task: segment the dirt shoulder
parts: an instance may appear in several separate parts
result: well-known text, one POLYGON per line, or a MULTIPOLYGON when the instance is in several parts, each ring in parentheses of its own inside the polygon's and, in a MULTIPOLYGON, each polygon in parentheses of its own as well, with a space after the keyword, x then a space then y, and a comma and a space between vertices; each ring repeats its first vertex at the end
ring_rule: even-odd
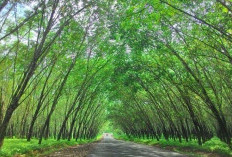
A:
POLYGON ((42 155, 40 156, 47 157, 68 157, 66 156, 73 157, 85 157, 94 146, 97 142, 93 142, 93 143, 86 144, 74 146, 72 146, 60 149, 48 155, 42 155))

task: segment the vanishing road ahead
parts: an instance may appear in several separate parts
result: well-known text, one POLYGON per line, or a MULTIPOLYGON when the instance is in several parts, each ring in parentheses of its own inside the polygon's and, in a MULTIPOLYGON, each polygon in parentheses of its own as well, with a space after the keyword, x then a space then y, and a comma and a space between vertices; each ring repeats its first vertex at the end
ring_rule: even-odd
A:
POLYGON ((110 135, 107 136, 105 133, 103 140, 95 145, 93 149, 87 157, 185 157, 185 156, 178 153, 165 150, 155 147, 143 145, 141 144, 136 144, 131 142, 127 142, 119 140, 116 140, 110 135))

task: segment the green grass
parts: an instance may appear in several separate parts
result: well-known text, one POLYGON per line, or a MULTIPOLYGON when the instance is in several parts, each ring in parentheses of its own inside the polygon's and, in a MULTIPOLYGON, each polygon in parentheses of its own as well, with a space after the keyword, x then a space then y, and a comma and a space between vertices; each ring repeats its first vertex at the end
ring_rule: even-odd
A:
POLYGON ((196 140, 194 140, 187 142, 184 139, 181 144, 178 140, 175 141, 171 139, 168 141, 163 138, 160 139, 160 141, 158 141, 154 139, 148 139, 130 138, 126 137, 128 136, 122 135, 115 135, 116 140, 117 139, 120 139, 128 141, 132 141, 138 143, 150 145, 157 146, 164 148, 172 149, 172 150, 183 153, 188 155, 197 156, 211 156, 212 154, 224 157, 231 156, 232 156, 232 151, 226 144, 222 142, 217 138, 215 137, 201 146, 199 146, 196 140))
POLYGON ((100 138, 100 137, 95 138, 97 139, 89 140, 80 140, 76 142, 75 140, 70 141, 64 140, 57 141, 54 139, 43 140, 42 144, 40 146, 37 139, 33 139, 29 142, 26 141, 26 139, 5 139, 4 142, 3 146, 0 151, 0 156, 3 157, 8 157, 16 155, 27 154, 27 156, 36 156, 36 154, 48 154, 60 148, 70 146, 81 144, 84 144, 93 142, 100 138))

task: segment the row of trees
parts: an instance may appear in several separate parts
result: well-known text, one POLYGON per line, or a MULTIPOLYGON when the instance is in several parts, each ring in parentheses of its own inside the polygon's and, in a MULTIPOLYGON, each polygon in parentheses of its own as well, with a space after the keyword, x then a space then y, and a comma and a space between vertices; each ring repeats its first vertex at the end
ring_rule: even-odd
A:
POLYGON ((232 129, 232 104, 231 100, 232 86, 232 50, 231 46, 232 38, 232 3, 229 1, 218 0, 180 1, 157 0, 151 1, 142 0, 140 1, 128 1, 127 3, 121 2, 114 11, 124 13, 114 19, 117 23, 116 27, 111 29, 114 39, 119 46, 118 51, 117 59, 114 63, 115 67, 114 74, 111 81, 115 83, 112 88, 114 92, 112 99, 116 102, 108 108, 111 110, 110 116, 115 125, 119 126, 128 136, 155 138, 159 140, 162 135, 167 139, 172 138, 182 140, 183 138, 187 141, 193 139, 197 139, 200 145, 215 136, 216 136, 231 147, 232 129))
POLYGON ((19 2, 6 0, 0 3, 0 99, 0 148, 3 144, 4 136, 27 138, 28 141, 35 137, 39 139, 40 144, 43 138, 56 137, 59 141, 61 138, 68 139, 92 138, 97 135, 104 121, 106 98, 103 88, 108 80, 108 59, 104 57, 104 53, 97 45, 105 40, 106 28, 104 19, 110 2, 99 1, 95 2, 89 1, 64 0, 20 1, 19 2))
POLYGON ((66 139, 93 138, 97 134, 104 122, 105 112, 109 114, 115 125, 119 127, 129 136, 155 138, 159 140, 162 135, 167 139, 172 138, 182 140, 197 139, 200 145, 214 136, 218 137, 231 147, 232 127, 232 103, 231 99, 232 83, 231 77, 232 53, 231 45, 232 39, 232 15, 231 2, 226 0, 200 0, 196 1, 162 0, 122 0, 112 1, 100 0, 96 1, 82 0, 51 0, 14 2, 7 0, 0 3, 0 81, 0 147, 2 146, 4 137, 9 136, 26 137, 29 142, 32 137, 38 138, 40 144, 43 138, 55 137, 59 140, 62 138, 66 139))

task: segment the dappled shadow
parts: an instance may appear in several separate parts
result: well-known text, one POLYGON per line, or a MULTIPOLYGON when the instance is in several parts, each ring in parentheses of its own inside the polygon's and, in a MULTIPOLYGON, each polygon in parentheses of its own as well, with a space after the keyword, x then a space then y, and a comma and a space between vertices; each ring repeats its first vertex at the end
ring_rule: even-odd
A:
POLYGON ((111 136, 104 136, 104 138, 100 143, 96 144, 96 146, 95 147, 87 157, 183 157, 185 156, 178 153, 165 150, 155 147, 148 146, 140 144, 136 144, 131 142, 127 142, 113 139, 111 136))
POLYGON ((46 155, 46 157, 85 157, 88 153, 91 148, 92 150, 92 148, 95 143, 90 143, 92 144, 86 144, 75 146, 64 148, 57 151, 49 155, 46 155))

